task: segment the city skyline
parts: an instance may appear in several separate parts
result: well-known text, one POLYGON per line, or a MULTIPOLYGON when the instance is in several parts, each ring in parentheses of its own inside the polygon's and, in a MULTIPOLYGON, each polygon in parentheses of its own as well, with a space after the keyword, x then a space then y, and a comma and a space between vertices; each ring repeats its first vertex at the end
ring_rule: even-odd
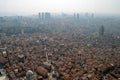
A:
POLYGON ((82 13, 87 12, 97 13, 108 14, 120 14, 120 7, 119 5, 120 1, 116 0, 105 0, 107 1, 103 0, 0 0, 0 15, 12 14, 17 15, 28 15, 35 14, 39 12, 56 12, 54 13, 63 12, 84 12, 82 13))

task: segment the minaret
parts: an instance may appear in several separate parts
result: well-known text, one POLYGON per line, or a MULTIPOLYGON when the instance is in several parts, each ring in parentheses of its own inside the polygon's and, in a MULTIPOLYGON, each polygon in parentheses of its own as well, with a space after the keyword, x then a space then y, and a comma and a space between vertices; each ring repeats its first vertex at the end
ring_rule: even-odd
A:
POLYGON ((48 63, 49 59, 48 61, 48 55, 46 51, 46 43, 45 46, 44 51, 46 55, 46 60, 48 63))
POLYGON ((46 37, 45 35, 44 42, 44 52, 46 56, 46 61, 48 62, 49 61, 48 58, 48 54, 46 50, 46 37))

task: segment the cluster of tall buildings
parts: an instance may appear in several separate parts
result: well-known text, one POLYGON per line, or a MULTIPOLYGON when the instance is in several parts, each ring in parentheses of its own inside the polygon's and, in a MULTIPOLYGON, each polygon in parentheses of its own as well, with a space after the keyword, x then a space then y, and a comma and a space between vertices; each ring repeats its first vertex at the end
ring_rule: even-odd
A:
POLYGON ((61 15, 57 14, 55 15, 55 13, 50 13, 50 12, 40 12, 38 14, 38 18, 42 20, 48 20, 51 19, 51 14, 52 14, 52 19, 53 17, 61 17, 64 18, 67 17, 68 18, 68 17, 73 17, 75 20, 79 20, 81 17, 84 17, 84 18, 93 18, 94 17, 94 13, 72 13, 72 16, 71 13, 69 14, 69 13, 61 13, 61 15), (57 16, 56 15, 57 15, 57 16))
POLYGON ((79 13, 74 13, 74 19, 79 19, 80 15, 79 13))
MULTIPOLYGON (((37 16, 37 18, 42 19, 40 20, 45 20, 53 18, 67 18, 65 17, 70 18, 71 18, 71 17, 77 20, 78 20, 82 17, 83 18, 94 18, 95 14, 93 13, 77 13, 79 12, 71 13, 58 13, 44 12, 39 12, 37 16)), ((22 16, 17 16, 18 19, 22 19, 24 17, 22 16)), ((0 17, 0 20, 4 19, 2 18, 4 17, 0 17)))
POLYGON ((39 19, 43 20, 50 19, 51 18, 51 14, 48 12, 39 12, 38 16, 39 14, 39 19))
POLYGON ((80 17, 93 18, 94 18, 94 13, 83 13, 85 14, 78 13, 74 13, 73 16, 74 19, 79 20, 80 18, 80 17))

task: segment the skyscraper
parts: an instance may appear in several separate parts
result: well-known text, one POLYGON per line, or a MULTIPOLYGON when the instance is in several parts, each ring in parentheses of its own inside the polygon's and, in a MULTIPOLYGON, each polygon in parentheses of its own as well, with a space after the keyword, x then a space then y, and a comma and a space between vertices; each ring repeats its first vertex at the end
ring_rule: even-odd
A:
POLYGON ((42 20, 44 20, 45 14, 44 16, 44 12, 42 12, 42 20))
POLYGON ((51 17, 50 13, 48 12, 46 12, 45 15, 45 19, 50 19, 51 17))
POLYGON ((77 15, 77 20, 79 20, 79 13, 77 13, 77 14, 76 17, 77 15))
POLYGON ((99 29, 99 36, 103 36, 104 34, 104 26, 102 25, 99 29))
POLYGON ((79 13, 74 13, 73 16, 75 20, 79 20, 80 16, 79 13))
POLYGON ((39 11, 38 16, 40 20, 41 18, 41 13, 39 11))

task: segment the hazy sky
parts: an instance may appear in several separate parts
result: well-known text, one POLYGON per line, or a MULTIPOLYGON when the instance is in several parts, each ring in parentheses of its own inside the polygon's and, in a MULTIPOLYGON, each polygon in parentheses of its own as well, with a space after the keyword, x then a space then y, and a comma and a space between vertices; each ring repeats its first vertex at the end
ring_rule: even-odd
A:
POLYGON ((53 12, 87 12, 102 13, 118 14, 120 14, 120 0, 0 0, 0 11, 1 15, 3 13, 21 14, 37 14, 39 12, 50 12, 48 11, 53 12))

